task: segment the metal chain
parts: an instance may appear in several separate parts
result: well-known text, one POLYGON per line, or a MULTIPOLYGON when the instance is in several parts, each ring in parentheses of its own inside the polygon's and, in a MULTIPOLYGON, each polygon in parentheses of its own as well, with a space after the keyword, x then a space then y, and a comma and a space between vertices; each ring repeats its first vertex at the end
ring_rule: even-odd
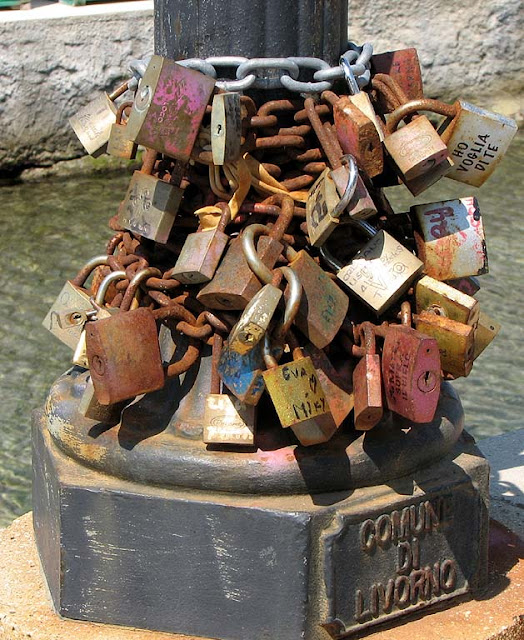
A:
MULTIPOLYGON (((265 90, 282 88, 301 93, 317 93, 331 89, 335 80, 347 77, 347 72, 341 64, 332 67, 325 61, 314 57, 260 58, 250 59, 238 56, 213 56, 205 59, 193 58, 176 61, 182 66, 193 69, 217 79, 216 87, 228 91, 244 91, 250 89, 261 89, 265 90), (235 71, 235 79, 219 78, 217 70, 225 68, 235 71), (299 80, 301 72, 306 69, 313 70, 313 83, 299 80), (281 71, 279 75, 263 73, 269 70, 281 71)), ((370 82, 370 60, 374 50, 370 42, 360 46, 349 42, 348 49, 343 55, 344 63, 358 84, 359 89, 365 86, 370 82)))

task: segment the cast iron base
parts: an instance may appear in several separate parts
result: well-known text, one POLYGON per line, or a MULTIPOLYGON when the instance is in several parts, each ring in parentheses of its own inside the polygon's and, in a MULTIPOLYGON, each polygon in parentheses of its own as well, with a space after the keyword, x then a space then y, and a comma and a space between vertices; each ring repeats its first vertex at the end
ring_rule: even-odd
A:
POLYGON ((465 433, 444 457, 423 469, 384 484, 339 492, 287 495, 258 495, 150 486, 100 472, 62 453, 50 436, 44 412, 35 415, 33 436, 34 452, 34 516, 36 541, 56 611, 64 617, 231 640, 324 640, 363 628, 482 586, 486 577, 488 510, 488 464, 465 433))

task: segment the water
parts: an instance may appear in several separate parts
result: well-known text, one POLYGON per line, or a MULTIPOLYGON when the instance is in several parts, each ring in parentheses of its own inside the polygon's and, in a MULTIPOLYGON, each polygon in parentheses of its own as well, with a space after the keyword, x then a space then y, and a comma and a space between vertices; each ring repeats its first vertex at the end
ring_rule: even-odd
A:
MULTIPOLYGON (((54 181, 1 187, 0 192, 4 210, 4 231, 0 238, 0 247, 4 265, 0 271, 0 283, 3 291, 2 318, 0 325, 0 397, 3 403, 2 446, 0 450, 0 526, 30 509, 30 467, 31 463, 30 424, 31 410, 43 404, 48 389, 56 377, 69 366, 71 351, 42 328, 41 321, 67 278, 72 277, 83 263, 92 256, 103 252, 106 241, 111 235, 107 225, 127 187, 129 175, 111 177, 54 181)), ((480 200, 488 244, 490 273, 481 277, 482 288, 478 295, 483 310, 503 325, 502 332, 476 363, 470 376, 455 383, 465 407, 468 430, 479 438, 522 427, 523 402, 521 398, 523 357, 518 348, 524 336, 519 320, 523 307, 520 267, 523 261, 519 239, 520 231, 519 218, 524 176, 519 170, 524 158, 524 136, 521 136, 487 184, 477 189, 445 179, 419 197, 416 202, 429 202, 475 194, 480 200)), ((403 186, 387 190, 396 211, 406 210, 414 201, 403 186)))

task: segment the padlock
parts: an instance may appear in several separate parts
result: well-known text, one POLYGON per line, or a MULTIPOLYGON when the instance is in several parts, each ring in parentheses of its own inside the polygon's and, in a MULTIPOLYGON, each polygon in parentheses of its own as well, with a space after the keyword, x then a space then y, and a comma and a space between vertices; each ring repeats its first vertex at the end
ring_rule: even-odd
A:
POLYGON ((382 353, 382 372, 386 402, 389 409, 416 423, 426 423, 433 420, 440 395, 441 373, 441 363, 437 341, 422 330, 418 331, 406 325, 390 325, 386 327, 377 327, 376 332, 384 337, 382 353))
POLYGON ((418 314, 425 309, 447 317, 458 322, 474 326, 478 324, 480 309, 479 302, 474 298, 446 284, 428 276, 425 276, 416 283, 415 289, 416 309, 418 314))
POLYGON ((489 177, 501 161, 517 131, 517 124, 513 119, 481 108, 462 100, 457 100, 453 106, 456 111, 455 115, 444 122, 439 131, 443 141, 447 146, 454 165, 446 177, 474 186, 481 186, 489 177))
POLYGON ((354 103, 355 96, 342 96, 333 103, 333 112, 335 128, 338 140, 344 153, 354 156, 359 167, 371 178, 382 173, 384 166, 382 139, 378 132, 376 124, 362 111, 354 103))
POLYGON ((339 59, 339 63, 342 68, 343 72, 348 88, 348 97, 351 103, 355 106, 374 124, 381 142, 383 142, 384 138, 383 125, 375 112, 370 98, 368 94, 360 89, 358 82, 352 70, 350 61, 344 53, 339 59))
POLYGON ((403 108, 401 107, 392 113, 387 125, 388 134, 384 141, 384 145, 389 155, 393 161, 403 182, 408 182, 418 179, 427 174, 431 175, 435 168, 442 166, 449 158, 448 149, 426 116, 421 115, 414 119, 408 124, 399 129, 396 128, 399 122, 398 113, 403 108))
POLYGON ((474 360, 476 360, 498 334, 501 328, 501 325, 492 319, 486 314, 484 312, 480 312, 478 324, 475 332, 474 343, 474 360))
MULTIPOLYGON (((252 298, 261 288, 261 283, 254 273, 249 268, 243 251, 241 238, 235 238, 230 244, 212 280, 203 287, 197 295, 197 299, 208 308, 226 310, 243 310, 252 298)), ((271 229, 262 225, 256 225, 264 228, 263 234, 259 239, 257 245, 257 253, 262 262, 271 270, 285 247, 280 241, 294 216, 294 203, 290 197, 283 196, 281 213, 271 229)))
POLYGON ((78 137, 88 154, 95 157, 105 153, 110 135, 112 126, 116 120, 117 109, 114 102, 120 95, 126 91, 128 87, 128 82, 122 84, 110 94, 104 93, 87 104, 69 119, 69 123, 78 137))
POLYGON ((354 416, 354 425, 356 430, 368 430, 373 428, 381 419, 383 415, 382 388, 382 381, 380 357, 376 352, 375 337, 373 326, 370 322, 363 322, 359 327, 361 347, 365 350, 353 372, 354 416))
POLYGON ((86 325, 86 336, 87 356, 97 399, 102 405, 113 404, 142 394, 161 389, 164 385, 165 376, 160 353, 155 316, 149 308, 142 307, 134 310, 115 314, 111 317, 91 322, 86 325))
MULTIPOLYGON (((218 369, 221 379, 231 392, 241 401, 250 405, 257 405, 265 388, 262 373, 265 367, 264 362, 264 352, 268 347, 267 338, 270 334, 266 332, 263 340, 258 341, 253 348, 243 353, 230 349, 229 344, 225 343, 221 353, 218 369)), ((302 292, 302 287, 295 273, 287 267, 280 267, 279 269, 288 281, 292 295, 287 299, 283 321, 275 335, 271 337, 271 355, 278 358, 281 354, 283 337, 288 331, 296 316, 302 292)))
POLYGON ((211 144, 213 164, 218 165, 222 165, 236 161, 240 158, 241 154, 242 120, 241 122, 241 103, 240 94, 233 92, 226 92, 214 95, 213 99, 211 117, 211 144))
POLYGON ((183 194, 183 190, 177 186, 164 181, 152 175, 157 155, 156 151, 149 148, 146 152, 141 170, 133 173, 125 198, 118 212, 118 222, 122 227, 151 240, 163 244, 167 244, 183 194))
POLYGON ((448 280, 466 276, 482 275, 488 272, 488 260, 483 225, 477 199, 473 197, 467 197, 456 200, 444 201, 413 206, 410 210, 414 217, 415 235, 418 256, 424 262, 426 274, 438 280, 448 280))
POLYGON ((206 396, 204 414, 203 441, 207 444, 216 445, 229 445, 252 446, 255 442, 256 410, 254 406, 243 403, 233 396, 221 391, 221 383, 217 368, 222 348, 222 338, 216 333, 213 339, 212 365, 210 393, 206 396))
MULTIPOLYGON (((346 210, 351 219, 358 220, 365 220, 377 214, 377 208, 366 187, 360 175, 357 175, 357 180, 355 189, 346 210)), ((343 163, 342 165, 332 170, 331 175, 341 199, 345 195, 347 186, 349 179, 349 165, 343 163)))
POLYGON ((454 377, 466 377, 472 369, 474 357, 474 347, 475 327, 467 325, 429 311, 422 311, 415 318, 416 329, 426 335, 436 339, 440 353, 442 370, 454 377))
POLYGON ((169 276, 185 284, 199 284, 211 281, 229 241, 229 237, 224 231, 230 220, 230 209, 226 203, 218 203, 214 206, 221 206, 222 212, 217 228, 204 231, 200 226, 196 233, 189 234, 186 238, 175 265, 169 272, 169 276))
POLYGON ((245 308, 242 313, 238 321, 231 331, 228 340, 228 348, 241 354, 244 354, 251 350, 261 341, 269 327, 283 294, 279 288, 270 283, 263 286, 255 295, 245 308))
POLYGON ((94 313, 89 293, 84 286, 91 273, 99 266, 108 264, 108 255, 102 255, 93 258, 83 266, 78 275, 72 280, 67 281, 42 322, 43 326, 65 344, 74 350, 77 345, 88 314, 94 313))
POLYGON ((308 194, 306 205, 306 219, 309 239, 312 246, 322 246, 337 227, 356 190, 358 174, 356 163, 352 156, 346 156, 349 168, 343 196, 338 195, 337 186, 332 177, 331 169, 325 169, 312 186, 308 194))
POLYGON ((103 405, 98 402, 90 374, 87 374, 86 382, 86 386, 77 408, 79 414, 90 419, 102 424, 115 425, 119 423, 121 418, 121 414, 123 410, 127 405, 129 401, 123 401, 115 404, 107 405, 103 405))
MULTIPOLYGON (((424 264, 398 241, 385 231, 381 230, 376 233, 371 238, 349 263, 345 266, 334 258, 324 246, 321 250, 321 254, 326 262, 337 272, 337 278, 343 282, 353 294, 360 299, 378 315, 383 313, 407 290, 413 281, 424 269, 424 264)), ((370 235, 374 232, 372 227, 360 221, 361 228, 368 229, 370 235)))
MULTIPOLYGON (((417 52, 415 48, 408 48, 406 49, 396 50, 372 55, 370 61, 372 74, 386 74, 392 78, 402 89, 408 100, 423 99, 423 84, 419 60, 417 52)), ((381 104, 380 97, 379 104, 381 104)))
POLYGON ((135 159, 138 147, 133 141, 128 139, 127 134, 127 126, 122 121, 125 110, 131 108, 133 102, 125 102, 119 106, 116 116, 116 122, 112 124, 110 135, 107 146, 107 153, 112 156, 127 159, 135 159))
MULTIPOLYGON (((119 312, 120 308, 108 308, 104 306, 105 297, 111 285, 115 282, 127 278, 126 272, 122 270, 118 270, 110 273, 103 279, 98 288, 95 298, 89 298, 93 313, 89 316, 88 320, 98 320, 111 317, 115 313, 119 312)), ((84 324, 73 354, 72 364, 88 369, 89 365, 87 355, 86 337, 85 324, 84 324)))
POLYGON ((338 428, 354 408, 354 396, 351 381, 351 376, 347 377, 338 373, 329 359, 323 350, 316 347, 312 344, 308 342, 303 348, 304 353, 311 358, 318 378, 322 387, 335 423, 338 428))
MULTIPOLYGON (((286 249, 286 256, 289 261, 289 267, 297 275, 302 287, 302 293, 299 307, 294 321, 296 325, 309 340, 318 348, 323 348, 331 342, 343 323, 349 304, 349 300, 345 293, 338 287, 318 264, 303 250, 298 252, 288 245, 286 249)), ((274 275, 263 263, 258 256, 254 244, 254 237, 263 231, 263 227, 258 225, 250 225, 245 231, 242 237, 242 245, 247 262, 250 268, 262 282, 269 283, 274 275)), ((286 296, 287 300, 293 295, 290 290, 286 296)))
POLYGON ((263 373, 263 379, 282 426, 286 429, 290 427, 301 444, 308 446, 328 441, 336 431, 337 427, 311 358, 304 355, 301 348, 297 347, 293 349, 293 361, 280 365, 270 352, 266 333, 264 357, 267 368, 263 373))
POLYGON ((169 59, 154 54, 139 85, 130 116, 127 123, 127 130, 129 138, 137 143, 183 162, 188 162, 192 150, 204 115, 215 85, 214 79, 197 71, 182 66, 169 59))
POLYGON ((481 287, 478 279, 472 276, 467 277, 463 277, 447 281, 447 284, 464 293, 470 296, 474 296, 480 289, 481 287))

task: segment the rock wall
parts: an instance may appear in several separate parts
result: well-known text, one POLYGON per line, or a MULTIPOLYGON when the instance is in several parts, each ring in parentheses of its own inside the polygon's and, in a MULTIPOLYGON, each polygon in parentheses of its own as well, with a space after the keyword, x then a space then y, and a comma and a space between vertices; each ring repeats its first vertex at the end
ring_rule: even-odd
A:
MULTIPOLYGON (((0 136, 0 173, 15 172, 27 166, 43 166, 82 155, 82 150, 67 122, 68 118, 97 91, 111 89, 122 79, 129 60, 153 50, 153 3, 129 3, 125 7, 137 6, 124 12, 119 4, 98 5, 97 13, 89 13, 89 7, 72 7, 66 17, 25 19, 29 11, 0 13, 0 117, 2 124, 0 136)), ((481 3, 474 0, 464 0, 452 4, 443 0, 376 0, 372 2, 349 0, 349 37, 356 42, 371 41, 377 52, 410 46, 418 48, 428 97, 441 97, 452 102, 459 95, 478 104, 522 119, 523 105, 524 14, 520 0, 491 0, 481 3)))
POLYGON ((18 22, 0 22, 0 120, 2 124, 0 135, 0 171, 8 171, 30 166, 52 164, 57 161, 77 157, 84 153, 68 123, 68 118, 94 96, 95 92, 112 89, 125 77, 128 61, 153 51, 153 22, 151 9, 147 10, 89 15, 81 14, 72 17, 22 20, 18 22))

